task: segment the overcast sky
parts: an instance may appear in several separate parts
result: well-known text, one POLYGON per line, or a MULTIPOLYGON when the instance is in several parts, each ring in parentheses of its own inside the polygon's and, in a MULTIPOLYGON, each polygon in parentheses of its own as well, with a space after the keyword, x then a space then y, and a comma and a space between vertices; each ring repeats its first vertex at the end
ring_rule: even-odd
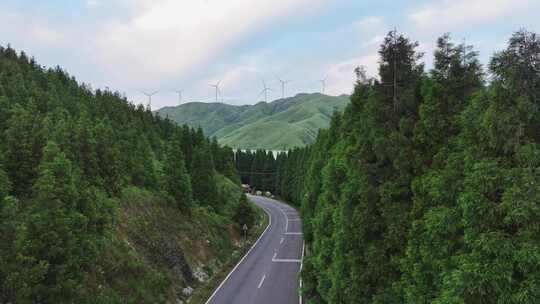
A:
POLYGON ((287 95, 321 90, 320 79, 328 76, 326 93, 336 95, 352 92, 354 66, 364 65, 370 75, 376 75, 377 49, 385 34, 395 27, 420 43, 422 51, 426 52, 425 60, 429 67, 436 38, 445 32, 450 32, 457 43, 464 40, 479 49, 483 63, 497 50, 502 49, 512 32, 522 27, 540 33, 540 0, 446 0, 414 1, 378 0, 374 1, 352 0, 0 0, 0 45, 11 44, 16 50, 23 50, 46 66, 60 65, 81 82, 89 83, 94 89, 107 87, 124 93, 136 103, 146 102, 146 97, 139 92, 161 90, 153 99, 153 109, 179 103, 174 89, 184 89, 184 101, 214 101, 214 90, 208 85, 222 79, 222 97, 224 102, 236 104, 251 104, 261 100, 262 80, 266 80, 270 88, 269 99, 280 98, 281 91, 276 77, 293 81, 287 86, 287 95))

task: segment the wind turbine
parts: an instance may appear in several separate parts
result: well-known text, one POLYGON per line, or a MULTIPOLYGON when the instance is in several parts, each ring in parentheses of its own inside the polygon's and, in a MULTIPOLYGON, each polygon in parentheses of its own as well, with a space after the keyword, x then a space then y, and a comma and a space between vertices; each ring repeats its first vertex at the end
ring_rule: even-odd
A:
POLYGON ((324 79, 320 80, 320 81, 322 85, 322 94, 324 94, 326 89, 326 82, 328 78, 328 74, 324 79))
POLYGON ((160 91, 155 91, 150 93, 142 91, 142 93, 148 97, 148 108, 152 109, 151 108, 152 96, 153 96, 159 92, 160 91))
POLYGON ((178 104, 180 105, 182 102, 182 96, 183 90, 175 90, 175 91, 178 95, 178 104))
POLYGON ((283 80, 279 78, 278 79, 281 84, 282 99, 286 98, 285 97, 285 88, 286 84, 291 82, 293 80, 283 80))
POLYGON ((216 104, 218 102, 219 88, 221 81, 220 79, 216 84, 212 84, 208 85, 215 88, 215 100, 216 104))
POLYGON ((259 96, 264 93, 265 97, 265 102, 268 102, 268 91, 269 91, 273 90, 268 87, 267 86, 265 81, 264 80, 262 81, 263 85, 263 89, 260 93, 259 96))

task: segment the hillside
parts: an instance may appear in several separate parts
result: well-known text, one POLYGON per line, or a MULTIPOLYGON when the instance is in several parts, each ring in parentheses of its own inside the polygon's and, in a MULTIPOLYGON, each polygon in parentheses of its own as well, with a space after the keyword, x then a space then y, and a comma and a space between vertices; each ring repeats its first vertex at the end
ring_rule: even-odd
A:
POLYGON ((89 89, 60 68, 48 69, 41 66, 31 58, 10 48, 0 48, 0 303, 186 303, 193 294, 206 289, 241 250, 239 239, 241 227, 246 224, 253 228, 255 216, 248 216, 249 220, 238 215, 255 214, 241 192, 238 175, 234 169, 232 150, 208 139, 205 134, 186 125, 181 126, 160 117, 141 106, 134 106, 116 92, 89 89))
POLYGON ((312 94, 299 94, 290 98, 280 99, 269 103, 261 102, 254 105, 237 106, 218 103, 207 103, 193 102, 174 107, 167 107, 160 109, 157 113, 163 117, 167 117, 180 124, 187 124, 193 127, 201 127, 206 134, 217 137, 220 143, 234 148, 251 149, 264 149, 281 150, 294 147, 300 147, 313 143, 319 129, 328 127, 331 116, 335 110, 342 111, 349 102, 349 97, 345 95, 336 97, 316 93, 312 94))

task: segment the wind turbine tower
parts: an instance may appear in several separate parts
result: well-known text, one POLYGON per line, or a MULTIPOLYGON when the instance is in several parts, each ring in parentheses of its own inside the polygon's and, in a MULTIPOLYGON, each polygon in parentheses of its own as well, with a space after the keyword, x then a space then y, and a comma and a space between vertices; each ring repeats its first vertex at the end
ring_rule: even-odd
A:
POLYGON ((218 102, 218 98, 220 90, 220 86, 221 80, 220 80, 215 84, 210 84, 210 86, 215 88, 215 100, 216 104, 218 102))
POLYGON ((179 106, 182 102, 182 96, 183 90, 177 90, 175 91, 178 95, 178 104, 179 106))
POLYGON ((267 86, 265 81, 263 79, 262 83, 263 81, 263 90, 260 92, 259 97, 262 94, 264 94, 265 98, 265 102, 268 102, 268 91, 270 91, 272 90, 268 87, 267 86))
POLYGON ((151 108, 152 100, 152 96, 153 96, 159 92, 160 91, 155 91, 150 93, 146 92, 143 91, 142 93, 148 97, 148 105, 147 105, 150 110, 151 108))
POLYGON ((286 98, 285 97, 285 88, 286 84, 291 82, 291 80, 283 80, 278 78, 278 79, 281 84, 282 99, 286 98))
POLYGON ((326 86, 326 82, 328 78, 328 77, 327 75, 324 79, 320 80, 320 81, 322 85, 322 94, 325 94, 326 86))

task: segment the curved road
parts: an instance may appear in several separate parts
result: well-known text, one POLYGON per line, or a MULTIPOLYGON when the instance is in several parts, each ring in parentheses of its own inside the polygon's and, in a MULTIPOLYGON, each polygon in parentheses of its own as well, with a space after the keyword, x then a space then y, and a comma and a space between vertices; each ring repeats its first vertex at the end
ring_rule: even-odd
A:
POLYGON ((301 231, 301 222, 296 210, 285 204, 268 198, 248 195, 249 199, 255 204, 264 209, 270 218, 269 225, 251 249, 229 274, 205 304, 295 304, 302 303, 299 293, 299 273, 301 266, 303 251, 303 241, 301 231))

